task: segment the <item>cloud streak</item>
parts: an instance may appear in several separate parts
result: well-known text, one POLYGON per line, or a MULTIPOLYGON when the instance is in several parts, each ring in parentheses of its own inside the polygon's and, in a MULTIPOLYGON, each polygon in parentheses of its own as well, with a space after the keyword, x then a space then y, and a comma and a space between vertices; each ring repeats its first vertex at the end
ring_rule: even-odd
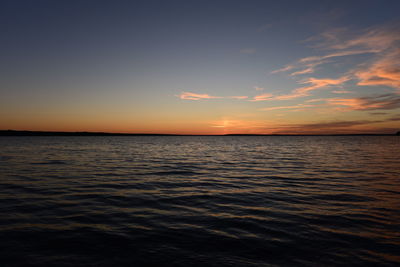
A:
MULTIPOLYGON (((357 36, 352 33, 351 38, 345 38, 346 30, 342 29, 337 29, 322 33, 319 37, 312 38, 308 41, 319 41, 314 47, 329 51, 324 54, 315 56, 304 57, 291 64, 289 64, 280 69, 275 70, 270 73, 275 73, 293 71, 288 75, 293 76, 312 74, 316 71, 317 66, 332 63, 331 59, 366 54, 370 54, 361 66, 351 67, 346 72, 346 81, 351 80, 355 80, 358 86, 382 86, 394 88, 400 93, 400 29, 399 25, 376 27, 368 29, 357 36)), ((282 100, 295 98, 306 95, 315 88, 321 88, 316 84, 312 84, 308 87, 301 88, 294 90, 290 95, 284 95, 277 98, 282 100)), ((330 86, 336 84, 326 84, 330 86)), ((311 80, 316 78, 308 78, 311 80)))
POLYGON ((355 74, 359 81, 356 85, 367 86, 374 86, 381 85, 391 87, 397 89, 400 94, 400 48, 398 48, 385 55, 382 59, 378 60, 371 65, 363 69, 356 71, 355 74))
POLYGON ((343 134, 366 133, 394 133, 399 129, 395 128, 381 127, 373 124, 386 123, 400 120, 400 117, 393 117, 380 120, 364 120, 334 121, 311 123, 288 125, 282 125, 277 127, 272 133, 279 134, 343 134))
POLYGON ((346 107, 343 110, 388 110, 400 108, 400 96, 393 94, 384 94, 384 95, 364 97, 354 98, 338 98, 328 99, 327 102, 329 105, 346 107))
POLYGON ((189 92, 183 92, 178 96, 180 99, 187 100, 195 100, 212 99, 220 98, 222 97, 213 96, 206 94, 201 94, 189 92))
POLYGON ((291 94, 283 96, 278 97, 275 99, 290 99, 305 96, 309 96, 310 92, 318 89, 325 88, 331 86, 337 86, 342 84, 349 80, 349 77, 345 76, 344 76, 337 79, 321 78, 308 78, 301 83, 306 84, 311 84, 308 86, 299 88, 293 91, 291 94))
POLYGON ((260 101, 273 100, 274 98, 273 99, 273 94, 267 93, 259 95, 258 95, 252 98, 254 99, 250 100, 251 101, 260 101))
POLYGON ((224 97, 220 96, 214 96, 207 94, 202 94, 190 92, 182 92, 178 97, 183 100, 191 100, 196 101, 200 100, 217 99, 234 99, 241 100, 246 99, 249 97, 247 96, 228 96, 224 97))
POLYGON ((296 104, 298 105, 288 106, 283 106, 273 107, 263 108, 259 110, 266 111, 276 110, 285 109, 300 109, 316 107, 316 105, 304 104, 296 104))

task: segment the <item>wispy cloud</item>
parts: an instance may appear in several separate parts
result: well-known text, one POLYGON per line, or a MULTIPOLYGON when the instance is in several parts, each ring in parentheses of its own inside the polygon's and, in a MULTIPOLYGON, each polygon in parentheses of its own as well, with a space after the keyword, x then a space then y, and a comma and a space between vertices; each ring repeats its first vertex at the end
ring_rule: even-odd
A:
POLYGON ((379 123, 384 123, 389 122, 396 121, 400 120, 400 117, 393 117, 384 119, 380 120, 349 120, 345 121, 343 120, 323 122, 309 123, 302 124, 284 125, 278 126, 273 133, 278 134, 341 134, 364 133, 394 133, 398 130, 397 128, 379 127, 379 123))
POLYGON ((305 101, 306 104, 299 104, 286 106, 267 107, 259 110, 267 111, 285 109, 298 109, 321 108, 325 108, 334 109, 338 111, 357 111, 380 110, 391 110, 400 108, 400 96, 396 94, 386 94, 382 95, 376 95, 364 97, 352 98, 328 98, 310 99, 305 101))
POLYGON ((256 86, 254 86, 254 88, 256 91, 260 91, 264 90, 264 88, 256 86))
POLYGON ((303 58, 298 61, 298 63, 315 62, 319 62, 322 60, 336 57, 340 57, 354 55, 364 54, 373 53, 377 53, 381 51, 382 50, 376 49, 360 49, 358 50, 354 50, 340 51, 324 55, 320 56, 312 56, 303 58))
POLYGON ((333 90, 332 93, 339 94, 347 94, 354 93, 352 91, 344 90, 333 90))
POLYGON ((289 106, 285 106, 271 107, 263 108, 259 110, 266 111, 276 110, 285 109, 298 109, 309 108, 316 107, 316 105, 312 105, 308 104, 309 105, 303 104, 296 104, 298 105, 289 106))
POLYGON ((251 101, 259 101, 272 100, 273 98, 273 94, 267 93, 259 95, 258 95, 252 98, 254 99, 250 100, 251 101))
POLYGON ((290 76, 295 76, 300 75, 313 73, 315 70, 315 68, 316 64, 307 64, 306 68, 305 68, 301 70, 296 71, 290 74, 290 76))
POLYGON ((381 112, 371 112, 368 114, 373 115, 379 115, 377 116, 382 115, 386 115, 389 113, 381 112))
POLYGON ((228 96, 230 97, 226 97, 228 98, 240 100, 242 99, 246 99, 249 97, 247 96, 228 96))
POLYGON ((281 72, 285 72, 290 70, 296 67, 295 65, 288 65, 286 66, 276 70, 270 72, 273 74, 281 72))
POLYGON ((359 79, 358 85, 367 86, 372 86, 381 85, 391 87, 398 89, 399 94, 400 92, 400 48, 398 48, 385 55, 380 59, 368 66, 355 72, 355 76, 359 79))
POLYGON ((325 88, 333 86, 339 86, 346 82, 350 79, 348 76, 344 76, 336 79, 322 78, 308 78, 299 83, 304 84, 309 84, 309 86, 301 87, 294 90, 289 94, 283 95, 275 95, 268 93, 255 96, 251 101, 287 100, 293 99, 301 97, 309 96, 310 92, 318 89, 325 88))
POLYGON ((384 95, 364 97, 354 98, 338 98, 328 99, 327 102, 329 105, 347 107, 343 110, 388 110, 400 108, 400 96, 393 94, 384 94, 384 95))
POLYGON ((200 94, 189 92, 183 92, 178 96, 180 99, 189 100, 196 100, 211 99, 220 98, 222 97, 212 96, 211 96, 207 94, 200 94))
POLYGON ((178 96, 179 98, 185 100, 193 100, 197 101, 198 100, 217 99, 234 99, 241 100, 246 99, 249 97, 247 96, 224 96, 226 97, 220 96, 212 96, 208 94, 202 94, 190 92, 183 92, 179 95, 178 96))
MULTIPOLYGON (((275 73, 293 71, 289 76, 307 75, 315 72, 318 65, 320 69, 320 65, 332 63, 330 59, 366 54, 370 54, 363 63, 357 66, 352 66, 345 70, 346 81, 351 79, 356 80, 356 84, 360 86, 383 86, 396 88, 400 94, 400 29, 399 24, 370 28, 358 34, 347 34, 348 29, 336 29, 325 32, 318 36, 307 40, 316 43, 314 47, 326 52, 325 54, 305 57, 272 72, 270 73, 275 73)), ((315 88, 321 88, 316 84, 312 84, 308 87, 300 88, 288 95, 284 95, 277 98, 282 100, 295 98, 307 94, 315 88)), ((345 90, 334 91, 334 93, 342 93, 346 92, 345 90)))
POLYGON ((349 77, 345 76, 344 76, 337 79, 321 78, 309 78, 300 82, 303 84, 310 84, 309 86, 298 88, 291 92, 290 94, 275 96, 274 99, 279 100, 287 100, 306 96, 310 95, 310 92, 318 89, 325 88, 331 86, 338 86, 344 83, 349 80, 349 77))
MULTIPOLYGON (((336 33, 334 40, 334 42, 332 38, 330 44, 326 46, 331 49, 344 50, 344 49, 361 48, 372 49, 378 51, 383 51, 393 46, 394 43, 400 40, 398 24, 394 24, 390 25, 386 25, 377 27, 373 27, 366 30, 361 34, 355 37, 345 39, 340 33, 336 33)), ((341 34, 345 33, 343 30, 341 34)))

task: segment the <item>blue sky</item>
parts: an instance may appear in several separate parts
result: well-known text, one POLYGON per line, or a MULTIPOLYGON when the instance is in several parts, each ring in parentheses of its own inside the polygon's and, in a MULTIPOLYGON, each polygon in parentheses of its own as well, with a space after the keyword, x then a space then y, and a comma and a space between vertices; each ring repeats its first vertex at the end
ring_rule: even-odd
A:
POLYGON ((67 1, 15 1, 0 2, 0 56, 2 60, 0 66, 0 127, 4 129, 63 130, 90 130, 136 132, 199 133, 219 134, 236 132, 255 133, 306 133, 390 132, 398 128, 399 104, 399 42, 398 12, 400 1, 67 1))

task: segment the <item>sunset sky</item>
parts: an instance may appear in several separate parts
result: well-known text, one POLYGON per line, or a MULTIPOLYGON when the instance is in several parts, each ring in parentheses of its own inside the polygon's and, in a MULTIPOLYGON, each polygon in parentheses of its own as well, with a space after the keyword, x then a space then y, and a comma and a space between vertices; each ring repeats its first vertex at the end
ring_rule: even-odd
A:
POLYGON ((110 1, 40 1, 2 0, 0 6, 0 130, 93 131, 141 133, 210 134, 249 133, 269 134, 364 133, 394 133, 400 129, 400 0, 360 1, 217 1, 110 1))

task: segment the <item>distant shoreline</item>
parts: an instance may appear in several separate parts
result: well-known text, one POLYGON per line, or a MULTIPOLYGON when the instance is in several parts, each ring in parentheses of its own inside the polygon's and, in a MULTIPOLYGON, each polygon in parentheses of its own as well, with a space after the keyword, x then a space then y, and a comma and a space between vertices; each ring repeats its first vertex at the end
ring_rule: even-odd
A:
POLYGON ((0 136, 394 136, 399 135, 399 133, 389 134, 367 134, 369 133, 361 134, 224 134, 220 135, 190 134, 167 134, 145 133, 119 133, 97 132, 69 132, 47 131, 30 131, 8 130, 0 130, 0 136))

